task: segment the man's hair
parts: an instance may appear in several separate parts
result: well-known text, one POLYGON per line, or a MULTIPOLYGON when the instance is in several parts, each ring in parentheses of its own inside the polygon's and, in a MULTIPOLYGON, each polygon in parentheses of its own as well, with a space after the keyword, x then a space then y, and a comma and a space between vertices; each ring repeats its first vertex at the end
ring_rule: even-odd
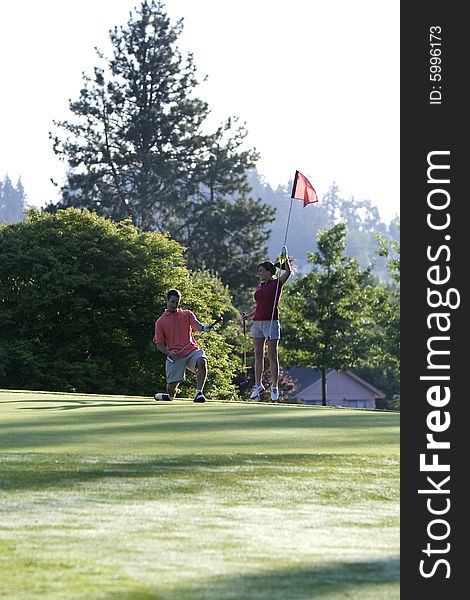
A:
POLYGON ((175 289, 170 289, 167 293, 167 300, 171 299, 170 298, 170 297, 175 296, 180 300, 181 298, 181 294, 179 290, 175 289))

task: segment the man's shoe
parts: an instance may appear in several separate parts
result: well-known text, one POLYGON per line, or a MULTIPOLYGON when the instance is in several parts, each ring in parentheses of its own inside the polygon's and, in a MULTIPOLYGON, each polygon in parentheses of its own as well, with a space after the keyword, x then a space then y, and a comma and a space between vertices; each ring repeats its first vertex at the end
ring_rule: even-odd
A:
POLYGON ((279 397, 279 393, 278 388, 272 388, 271 391, 271 401, 276 402, 278 401, 279 397))
POLYGON ((193 400, 193 402, 198 403, 203 403, 207 400, 202 392, 197 392, 193 400))
POLYGON ((154 395, 154 399, 157 401, 171 401, 171 398, 169 394, 165 393, 157 393, 154 395))
POLYGON ((254 399, 258 397, 265 389, 263 385, 261 384, 259 385, 255 385, 251 393, 250 398, 250 399, 254 399))

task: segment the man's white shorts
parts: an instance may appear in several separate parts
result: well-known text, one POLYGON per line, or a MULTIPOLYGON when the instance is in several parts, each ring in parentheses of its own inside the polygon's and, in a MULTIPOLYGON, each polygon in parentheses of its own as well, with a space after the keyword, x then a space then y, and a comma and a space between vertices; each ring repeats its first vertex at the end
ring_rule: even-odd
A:
POLYGON ((202 349, 193 350, 193 351, 185 357, 179 357, 174 360, 167 358, 165 367, 166 371, 167 384, 183 381, 185 380, 185 374, 186 368, 196 373, 196 363, 199 358, 206 358, 206 355, 202 349))

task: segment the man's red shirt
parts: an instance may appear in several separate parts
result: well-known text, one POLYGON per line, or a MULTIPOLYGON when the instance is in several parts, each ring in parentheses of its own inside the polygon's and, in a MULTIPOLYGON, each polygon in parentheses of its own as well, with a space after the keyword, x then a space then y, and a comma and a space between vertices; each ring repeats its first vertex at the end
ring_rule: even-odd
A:
POLYGON ((188 310, 177 309, 174 313, 167 310, 158 318, 155 324, 155 334, 153 340, 153 344, 164 344, 170 352, 172 350, 177 350, 183 358, 195 350, 200 349, 193 336, 192 329, 196 330, 195 324, 197 320, 193 312, 188 310))

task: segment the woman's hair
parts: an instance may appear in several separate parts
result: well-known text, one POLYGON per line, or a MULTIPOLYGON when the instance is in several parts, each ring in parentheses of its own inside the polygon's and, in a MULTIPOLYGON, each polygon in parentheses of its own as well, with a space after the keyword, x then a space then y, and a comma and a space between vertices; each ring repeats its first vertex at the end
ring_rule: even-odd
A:
POLYGON ((262 267, 267 270, 271 272, 274 275, 276 272, 276 267, 272 261, 268 260, 265 261, 258 264, 257 268, 262 267))
MULTIPOLYGON (((262 266, 263 267, 274 275, 277 269, 286 270, 284 262, 279 261, 275 263, 269 260, 266 260, 258 265, 258 267, 262 266)), ((291 256, 289 256, 290 265, 291 267, 291 271, 293 274, 296 272, 297 268, 291 256)))

